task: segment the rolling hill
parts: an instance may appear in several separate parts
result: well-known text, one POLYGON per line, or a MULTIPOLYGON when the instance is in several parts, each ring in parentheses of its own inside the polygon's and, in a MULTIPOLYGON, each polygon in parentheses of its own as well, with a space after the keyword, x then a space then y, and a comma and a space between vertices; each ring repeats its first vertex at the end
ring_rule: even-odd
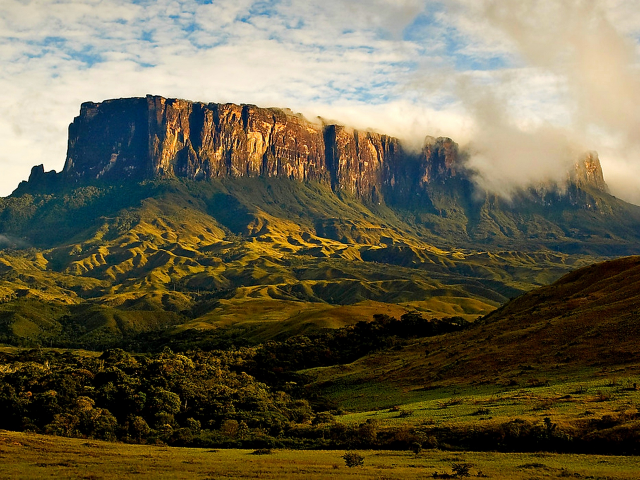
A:
POLYGON ((550 285, 537 288, 511 301, 475 322, 470 329, 442 336, 417 340, 396 351, 386 351, 361 358, 346 368, 342 366, 318 369, 312 372, 318 383, 333 391, 338 384, 346 393, 351 386, 357 389, 386 384, 389 391, 404 391, 408 397, 421 395, 430 390, 456 387, 511 386, 517 389, 565 382, 578 383, 597 378, 636 378, 640 373, 640 354, 637 349, 640 314, 640 257, 634 256, 607 261, 581 268, 564 276, 550 285))

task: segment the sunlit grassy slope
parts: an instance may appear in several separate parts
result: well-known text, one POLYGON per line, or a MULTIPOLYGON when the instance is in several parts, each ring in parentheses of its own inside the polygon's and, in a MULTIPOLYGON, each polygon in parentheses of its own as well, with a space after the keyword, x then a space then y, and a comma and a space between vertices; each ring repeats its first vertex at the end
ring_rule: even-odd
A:
POLYGON ((25 345, 37 343, 108 346, 141 332, 160 331, 169 336, 186 330, 203 331, 224 327, 243 328, 253 340, 348 325, 382 312, 397 316, 416 309, 428 316, 461 316, 471 319, 488 313, 507 300, 604 255, 635 249, 640 243, 632 226, 640 223, 638 209, 598 192, 589 194, 599 211, 565 205, 548 211, 533 202, 518 210, 495 199, 473 203, 433 188, 434 205, 371 205, 318 184, 275 179, 238 179, 208 182, 170 180, 112 186, 94 186, 48 194, 16 196, 0 200, 0 231, 5 247, 0 253, 0 341, 25 345))
POLYGON ((392 405, 425 401, 439 401, 458 396, 470 397, 462 403, 465 409, 478 409, 499 392, 522 390, 533 405, 548 402, 557 406, 568 402, 572 394, 582 402, 585 410, 595 410, 588 403, 602 401, 598 393, 627 389, 635 392, 627 404, 633 407, 640 399, 637 394, 640 383, 640 354, 638 350, 640 313, 640 257, 629 257, 585 267, 566 275, 552 285, 538 288, 512 301, 480 320, 469 330, 415 341, 399 349, 381 352, 364 357, 349 365, 317 369, 308 372, 323 391, 337 401, 357 410, 388 407, 392 405))
POLYGON ((399 347, 370 354, 350 364, 305 370, 316 389, 346 411, 339 421, 359 425, 371 421, 379 428, 413 428, 433 437, 432 447, 448 445, 448 441, 474 449, 482 448, 482 438, 493 442, 506 432, 529 428, 556 429, 566 438, 580 438, 601 452, 615 444, 624 450, 637 444, 640 427, 640 361, 638 324, 640 320, 640 257, 628 257, 586 267, 566 275, 552 285, 538 288, 510 302, 478 321, 467 330, 409 342, 399 347))

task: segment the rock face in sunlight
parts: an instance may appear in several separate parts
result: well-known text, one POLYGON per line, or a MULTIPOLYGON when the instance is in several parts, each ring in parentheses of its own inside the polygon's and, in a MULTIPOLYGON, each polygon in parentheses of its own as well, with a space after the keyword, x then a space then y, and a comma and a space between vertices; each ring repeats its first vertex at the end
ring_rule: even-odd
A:
MULTIPOLYGON (((470 183, 457 143, 450 139, 427 137, 421 153, 404 151, 399 139, 373 132, 356 130, 340 125, 312 122, 288 110, 231 104, 207 104, 149 95, 145 98, 130 98, 82 103, 80 114, 69 127, 68 153, 63 171, 58 175, 35 167, 27 185, 22 183, 20 191, 47 191, 57 183, 67 186, 83 185, 98 181, 117 182, 127 179, 137 180, 176 177, 198 180, 247 177, 282 178, 300 181, 314 181, 329 185, 334 192, 347 192, 361 199, 378 203, 389 200, 397 204, 412 204, 426 197, 430 186, 437 188, 455 177, 470 183)), ((602 191, 607 189, 597 155, 592 151, 569 172, 569 179, 579 187, 590 185, 602 191)))
POLYGON ((604 177, 597 152, 588 152, 581 161, 577 161, 574 166, 574 169, 570 177, 573 182, 579 187, 583 187, 588 185, 594 187, 603 192, 608 192, 608 187, 604 179, 604 177))
MULTIPOLYGON (((100 103, 84 103, 79 114, 69 128, 68 152, 62 178, 66 185, 84 184, 97 180, 145 179, 163 177, 182 177, 195 180, 228 177, 277 177, 303 181, 315 181, 329 185, 335 191, 345 191, 364 199, 375 201, 383 199, 386 191, 401 189, 418 189, 426 183, 446 181, 460 170, 457 144, 450 139, 429 137, 422 152, 418 154, 406 152, 398 139, 377 133, 354 130, 343 126, 311 122, 286 110, 234 104, 206 104, 154 96, 109 100, 100 103)), ((43 174, 39 172, 29 180, 38 183, 43 174)))

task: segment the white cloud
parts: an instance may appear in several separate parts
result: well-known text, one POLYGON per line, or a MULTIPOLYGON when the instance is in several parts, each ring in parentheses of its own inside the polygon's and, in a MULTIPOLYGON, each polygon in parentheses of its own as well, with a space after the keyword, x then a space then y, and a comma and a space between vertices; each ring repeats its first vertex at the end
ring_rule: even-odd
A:
POLYGON ((425 135, 447 135, 469 146, 476 154, 472 159, 484 186, 504 191, 530 180, 554 178, 579 150, 599 149, 608 181, 622 197, 640 199, 637 177, 623 174, 637 170, 635 133, 639 124, 636 38, 640 33, 640 1, 547 0, 510 2, 486 0, 368 0, 218 0, 208 3, 185 0, 131 1, 125 0, 39 1, 4 0, 0 5, 0 72, 0 164, 3 170, 0 194, 8 195, 36 163, 44 163, 47 169, 60 169, 64 163, 67 128, 83 101, 152 94, 212 102, 230 102, 287 107, 311 117, 322 116, 361 128, 370 128, 406 139, 413 146, 420 146, 425 135))
POLYGON ((453 89, 474 120, 477 135, 472 141, 472 165, 479 170, 479 183, 500 191, 507 191, 522 184, 524 179, 536 182, 549 178, 558 179, 581 151, 600 150, 602 163, 612 191, 621 197, 636 201, 640 196, 640 183, 634 175, 607 175, 607 169, 635 171, 634 165, 640 165, 638 130, 640 126, 640 111, 636 107, 640 100, 640 84, 637 37, 640 30, 639 2, 572 0, 521 0, 515 3, 492 0, 455 0, 448 11, 458 33, 459 53, 467 57, 467 61, 481 63, 493 57, 499 57, 507 66, 481 75, 476 72, 456 72, 453 89))
MULTIPOLYGON (((44 162, 46 169, 60 169, 64 163, 67 127, 79 110, 79 103, 128 96, 141 96, 149 93, 206 101, 249 103, 302 109, 306 106, 364 105, 362 98, 375 102, 389 95, 386 85, 397 82, 396 66, 410 60, 413 47, 400 42, 401 31, 423 8, 423 1, 375 0, 374 3, 333 0, 329 2, 311 1, 258 2, 254 0, 224 0, 206 4, 165 0, 134 3, 122 0, 94 1, 7 1, 0 5, 0 137, 4 147, 0 155, 3 172, 0 194, 9 194, 21 179, 25 179, 33 165, 44 162)), ((318 108, 318 114, 326 112, 328 108, 318 108)))

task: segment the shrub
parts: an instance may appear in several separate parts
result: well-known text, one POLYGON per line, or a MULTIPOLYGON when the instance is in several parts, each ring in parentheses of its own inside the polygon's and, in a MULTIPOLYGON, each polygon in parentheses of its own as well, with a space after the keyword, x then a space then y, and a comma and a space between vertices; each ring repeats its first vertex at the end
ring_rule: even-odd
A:
POLYGON ((470 414, 473 415, 488 415, 490 414, 490 410, 488 408, 484 407, 480 407, 474 412, 470 414))
POLYGON ((596 395, 595 400, 597 402, 603 402, 611 400, 612 396, 612 394, 610 393, 606 393, 602 391, 599 390, 596 395))
POLYGON ((312 422, 312 425, 317 425, 322 424, 331 423, 335 422, 335 418, 334 415, 329 412, 319 412, 315 417, 312 422))
POLYGON ((351 468, 352 467, 362 466, 364 463, 364 457, 354 452, 346 452, 342 457, 345 461, 346 466, 351 468))
POLYGON ((470 472, 471 464, 461 463, 459 464, 453 464, 452 467, 453 474, 457 477, 468 477, 470 476, 470 472))
POLYGON ((269 448, 260 448, 255 450, 251 453, 254 455, 267 455, 272 454, 272 450, 269 448))
POLYGON ((458 405, 464 403, 464 399, 458 397, 454 397, 449 399, 445 401, 438 402, 438 407, 442 409, 446 408, 450 406, 458 405))
POLYGON ((422 451, 422 444, 418 442, 413 442, 411 445, 411 449, 416 456, 418 456, 422 451))

